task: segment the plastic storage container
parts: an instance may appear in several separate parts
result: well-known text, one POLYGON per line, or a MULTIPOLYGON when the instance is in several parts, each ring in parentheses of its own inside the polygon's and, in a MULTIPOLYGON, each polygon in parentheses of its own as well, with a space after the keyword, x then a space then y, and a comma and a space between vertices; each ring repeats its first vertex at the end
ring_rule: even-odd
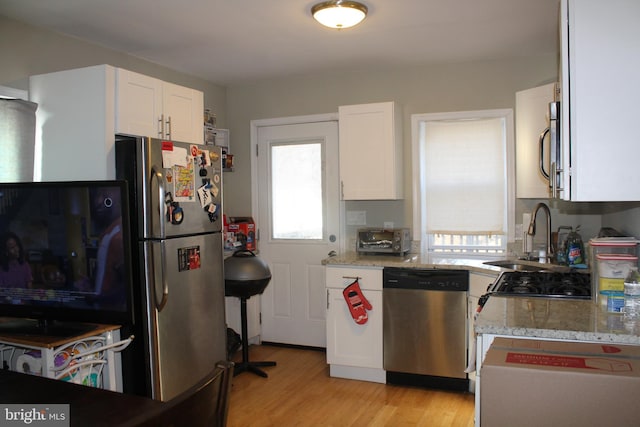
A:
POLYGON ((624 287, 625 279, 629 273, 633 268, 637 269, 638 261, 638 257, 633 255, 621 254, 597 254, 597 269, 598 291, 599 296, 602 300, 602 305, 606 304, 608 312, 621 312, 624 305, 624 287))
MULTIPOLYGON (((639 241, 634 237, 603 237, 601 238, 593 238, 588 241, 589 265, 591 270, 592 292, 594 302, 602 302, 606 307, 607 303, 606 294, 601 294, 601 285, 600 262, 597 256, 637 256, 637 250, 639 241), (601 301, 601 295, 605 296, 601 301)), ((611 265, 609 263, 605 268, 605 279, 616 279, 619 281, 614 282, 618 290, 615 292, 620 292, 618 300, 613 302, 620 303, 622 298, 623 284, 624 277, 628 271, 628 267, 623 273, 617 273, 612 277, 611 265)), ((611 285, 610 280, 605 280, 605 288, 611 285)))
POLYGON ((592 265, 595 264, 595 257, 599 254, 618 254, 637 255, 637 249, 639 241, 633 237, 606 237, 602 238, 591 238, 588 243, 590 248, 592 265))

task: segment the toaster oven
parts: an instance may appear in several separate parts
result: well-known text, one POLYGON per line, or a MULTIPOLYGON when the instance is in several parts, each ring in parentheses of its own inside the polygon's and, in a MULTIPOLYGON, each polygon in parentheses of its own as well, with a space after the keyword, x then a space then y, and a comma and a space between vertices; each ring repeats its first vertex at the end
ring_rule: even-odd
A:
POLYGON ((410 232, 408 228, 362 228, 357 231, 357 237, 356 250, 358 253, 377 254, 392 254, 403 255, 410 250, 411 244, 410 232))

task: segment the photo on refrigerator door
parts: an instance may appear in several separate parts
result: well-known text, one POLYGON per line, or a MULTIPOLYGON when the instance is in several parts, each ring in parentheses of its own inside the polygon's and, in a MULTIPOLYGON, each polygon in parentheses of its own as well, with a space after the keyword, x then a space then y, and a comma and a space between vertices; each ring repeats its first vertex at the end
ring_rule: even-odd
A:
POLYGON ((179 248, 178 251, 178 261, 179 271, 193 270, 201 268, 200 251, 200 246, 193 246, 195 247, 179 248))

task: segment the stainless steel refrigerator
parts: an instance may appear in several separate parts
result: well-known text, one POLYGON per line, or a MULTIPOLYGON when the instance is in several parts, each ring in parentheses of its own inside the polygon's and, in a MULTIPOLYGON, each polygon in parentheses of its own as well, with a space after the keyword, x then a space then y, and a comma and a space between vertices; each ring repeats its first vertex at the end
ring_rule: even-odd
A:
POLYGON ((133 384, 130 389, 133 393, 147 395, 158 400, 167 401, 196 383, 212 370, 217 362, 226 359, 226 328, 224 306, 223 248, 222 233, 222 177, 221 154, 219 147, 198 145, 148 138, 116 135, 116 176, 129 182, 132 233, 134 240, 134 277, 140 281, 134 292, 135 324, 131 327, 137 342, 129 358, 123 361, 123 374, 126 393, 127 379, 133 384))

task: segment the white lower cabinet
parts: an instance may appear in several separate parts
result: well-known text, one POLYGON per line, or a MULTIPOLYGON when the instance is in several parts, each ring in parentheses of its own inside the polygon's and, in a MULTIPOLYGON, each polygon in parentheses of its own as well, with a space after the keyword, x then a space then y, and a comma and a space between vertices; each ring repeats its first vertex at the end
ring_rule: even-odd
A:
MULTIPOLYGON (((475 316, 480 297, 487 292, 487 287, 496 280, 498 273, 488 273, 486 274, 474 272, 470 272, 469 277, 468 317, 469 321, 469 350, 468 363, 470 366, 476 364, 476 354, 477 344, 475 330, 475 316)), ((477 376, 476 372, 469 372, 469 391, 476 393, 476 386, 477 376)), ((475 369, 479 369, 478 365, 475 369)))
POLYGON ((328 266, 326 272, 327 310, 326 320, 327 336, 327 362, 330 366, 330 376, 336 377, 363 380, 382 383, 386 383, 386 374, 383 368, 383 339, 382 268, 355 268, 336 266, 328 266), (372 306, 372 310, 367 311, 368 321, 363 324, 357 324, 352 316, 347 303, 342 293, 345 287, 354 282, 357 278, 363 294, 372 306))

